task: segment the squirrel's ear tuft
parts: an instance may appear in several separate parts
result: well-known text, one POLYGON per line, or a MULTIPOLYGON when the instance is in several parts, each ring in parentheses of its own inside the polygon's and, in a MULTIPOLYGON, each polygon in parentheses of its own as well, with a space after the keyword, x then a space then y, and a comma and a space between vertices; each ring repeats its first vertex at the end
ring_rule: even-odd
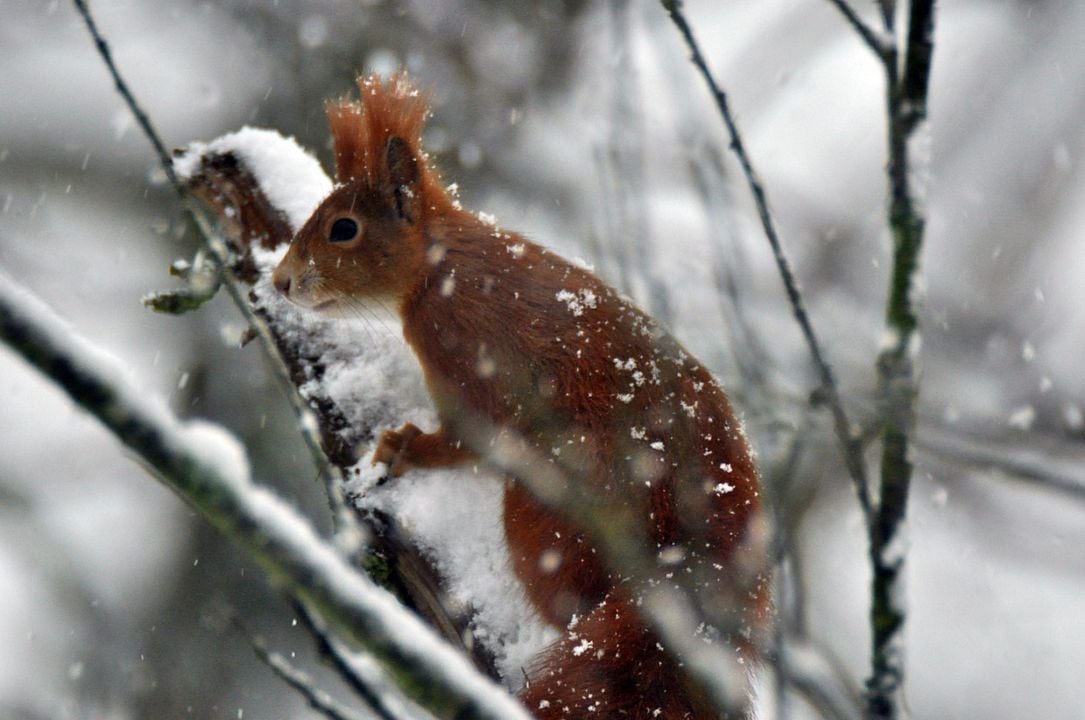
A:
POLYGON ((377 192, 390 193, 402 186, 410 186, 424 181, 430 172, 421 149, 421 135, 430 111, 426 97, 412 85, 404 72, 386 81, 375 75, 359 78, 360 101, 342 99, 327 103, 327 112, 335 150, 337 180, 342 183, 361 180, 377 192))
POLYGON ((360 103, 344 98, 326 103, 326 110, 332 135, 336 165, 336 175, 338 182, 343 183, 364 177, 366 161, 366 130, 363 118, 363 110, 360 103))

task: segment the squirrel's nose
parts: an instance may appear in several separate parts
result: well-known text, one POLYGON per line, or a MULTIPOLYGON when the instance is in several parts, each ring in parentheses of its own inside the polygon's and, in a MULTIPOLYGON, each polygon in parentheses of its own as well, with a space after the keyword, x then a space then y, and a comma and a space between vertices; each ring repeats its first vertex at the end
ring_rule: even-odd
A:
POLYGON ((273 274, 273 284, 277 291, 285 297, 289 296, 291 285, 291 278, 289 274, 290 273, 282 272, 278 268, 273 274))

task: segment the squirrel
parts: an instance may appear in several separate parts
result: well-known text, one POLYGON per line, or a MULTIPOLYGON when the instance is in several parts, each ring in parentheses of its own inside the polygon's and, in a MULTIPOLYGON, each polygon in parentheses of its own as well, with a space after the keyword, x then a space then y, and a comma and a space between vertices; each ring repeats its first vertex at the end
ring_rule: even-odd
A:
MULTIPOLYGON (((330 316, 355 317, 363 307, 394 309, 401 318, 404 338, 417 356, 441 425, 430 433, 409 424, 381 435, 372 462, 386 462, 391 476, 413 469, 486 461, 494 438, 479 435, 480 426, 525 440, 537 462, 550 462, 574 479, 578 490, 626 520, 631 537, 643 539, 652 556, 697 580, 705 597, 728 597, 724 608, 743 630, 720 638, 753 661, 769 615, 768 576, 758 475, 749 445, 726 395, 712 375, 654 321, 590 271, 461 208, 422 148, 421 137, 429 112, 428 100, 404 75, 359 77, 360 102, 345 98, 326 102, 338 183, 294 238, 271 278, 278 292, 297 305, 330 316)), ((505 480, 503 520, 513 568, 541 617, 565 633, 530 669, 519 699, 539 718, 647 718, 707 720, 718 716, 637 612, 636 582, 608 567, 587 529, 535 496, 521 477, 505 480)))

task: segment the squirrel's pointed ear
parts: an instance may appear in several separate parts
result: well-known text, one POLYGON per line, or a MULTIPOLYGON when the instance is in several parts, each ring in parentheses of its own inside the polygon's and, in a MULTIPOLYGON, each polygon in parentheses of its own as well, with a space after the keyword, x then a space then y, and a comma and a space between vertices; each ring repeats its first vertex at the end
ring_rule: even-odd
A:
POLYGON ((392 188, 393 199, 400 218, 412 223, 417 219, 421 194, 419 190, 420 172, 418 161, 407 141, 398 136, 392 136, 386 144, 385 162, 392 188))

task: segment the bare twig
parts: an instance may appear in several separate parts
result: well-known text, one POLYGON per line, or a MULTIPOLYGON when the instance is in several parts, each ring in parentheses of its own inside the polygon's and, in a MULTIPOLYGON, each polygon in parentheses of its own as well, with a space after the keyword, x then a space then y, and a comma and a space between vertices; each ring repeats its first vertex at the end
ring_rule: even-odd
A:
POLYGON ((897 0, 876 0, 880 10, 884 28, 886 32, 891 34, 894 30, 897 2, 897 0))
MULTIPOLYGON (((379 691, 372 679, 363 678, 344 652, 340 643, 330 636, 324 623, 317 620, 307 606, 299 602, 294 602, 294 608, 301 620, 304 627, 314 639, 319 656, 329 662, 340 678, 381 720, 420 720, 420 716, 423 711, 419 708, 409 715, 388 698, 386 692, 379 691)), ((405 699, 399 696, 398 701, 405 703, 405 699)))
MULTIPOLYGON (((365 720, 364 716, 343 705, 330 696, 327 692, 315 686, 312 678, 289 662, 279 653, 271 651, 264 640, 249 631, 240 622, 235 620, 235 624, 241 634, 245 636, 257 657, 274 672, 276 676, 304 697, 306 701, 313 710, 331 720, 365 720)), ((367 712, 366 717, 371 716, 367 712)))
POLYGON ((73 0, 74 3, 94 41, 97 49, 108 69, 117 89, 130 109, 144 133, 151 143, 162 167, 171 185, 182 199, 186 196, 185 190, 172 166, 169 153, 155 130, 149 117, 137 101, 114 63, 109 45, 101 34, 85 0, 73 0))
POLYGON ((782 247, 769 207, 765 190, 753 167, 730 109, 726 96, 711 72, 682 10, 680 0, 660 0, 663 6, 682 35, 690 51, 692 61, 707 83, 731 138, 731 148, 737 156, 753 196, 762 227, 769 242, 794 315, 799 325, 818 372, 821 384, 820 391, 832 413, 836 435, 841 445, 843 456, 865 517, 871 518, 872 509, 868 486, 866 466, 861 446, 854 434, 843 405, 834 375, 817 338, 788 259, 782 247))
POLYGON ((859 35, 867 46, 884 62, 892 51, 893 41, 891 37, 887 39, 881 36, 865 22, 858 15, 852 6, 845 0, 829 0, 843 15, 847 21, 859 35))

